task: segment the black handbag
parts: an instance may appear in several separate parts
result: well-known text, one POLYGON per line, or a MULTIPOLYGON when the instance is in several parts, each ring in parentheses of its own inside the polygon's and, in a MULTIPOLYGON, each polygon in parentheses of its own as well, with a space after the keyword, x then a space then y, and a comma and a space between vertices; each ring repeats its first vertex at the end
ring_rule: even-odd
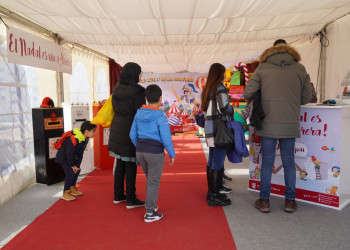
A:
POLYGON ((254 94, 254 95, 252 100, 253 104, 252 112, 250 120, 250 125, 253 127, 255 127, 255 130, 258 131, 262 129, 262 121, 265 117, 261 102, 261 89, 254 94))
POLYGON ((228 122, 226 122, 221 119, 220 118, 220 122, 219 122, 217 131, 214 141, 215 148, 216 147, 222 148, 228 150, 233 150, 234 148, 234 134, 232 130, 225 124, 228 122))

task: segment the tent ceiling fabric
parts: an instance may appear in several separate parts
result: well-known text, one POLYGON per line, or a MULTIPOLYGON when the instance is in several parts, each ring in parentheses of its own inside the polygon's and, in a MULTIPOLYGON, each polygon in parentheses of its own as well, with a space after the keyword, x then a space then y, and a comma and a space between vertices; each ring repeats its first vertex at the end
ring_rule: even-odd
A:
POLYGON ((144 72, 176 72, 184 70, 195 72, 207 72, 210 65, 214 62, 221 62, 227 66, 238 61, 248 61, 254 59, 276 39, 284 37, 289 43, 306 36, 311 36, 319 31, 328 23, 350 12, 350 1, 340 0, 321 1, 317 0, 205 0, 122 0, 57 0, 53 1, 41 0, 0 0, 0 5, 22 15, 28 19, 60 35, 66 41, 72 43, 78 43, 104 53, 122 65, 129 61, 138 62, 142 67, 144 72))

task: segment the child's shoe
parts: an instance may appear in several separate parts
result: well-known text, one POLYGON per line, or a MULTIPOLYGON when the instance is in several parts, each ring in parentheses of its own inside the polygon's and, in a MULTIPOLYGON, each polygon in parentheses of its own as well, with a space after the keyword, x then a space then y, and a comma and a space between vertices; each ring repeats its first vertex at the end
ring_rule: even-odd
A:
POLYGON ((78 196, 80 196, 84 194, 78 190, 75 186, 71 186, 70 189, 71 195, 78 196))
POLYGON ((151 215, 150 215, 146 213, 144 217, 144 221, 147 223, 148 223, 152 222, 157 221, 163 218, 163 214, 159 213, 158 213, 154 211, 151 215))
POLYGON ((63 199, 67 201, 74 201, 76 198, 75 197, 71 195, 71 191, 70 190, 66 190, 61 197, 63 199))

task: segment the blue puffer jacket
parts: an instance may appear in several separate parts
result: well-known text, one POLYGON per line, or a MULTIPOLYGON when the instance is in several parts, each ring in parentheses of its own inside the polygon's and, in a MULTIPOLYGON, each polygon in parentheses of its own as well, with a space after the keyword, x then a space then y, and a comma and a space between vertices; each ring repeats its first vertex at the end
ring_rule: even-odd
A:
POLYGON ((249 152, 246 146, 246 143, 244 135, 244 130, 241 123, 233 120, 229 122, 228 121, 227 125, 234 133, 234 140, 235 146, 234 150, 231 150, 227 151, 227 156, 229 161, 233 163, 241 163, 242 161, 242 157, 244 157, 245 158, 249 156, 249 152))
POLYGON ((153 108, 149 106, 143 105, 137 112, 134 119, 130 132, 130 138, 136 148, 136 152, 157 153, 164 152, 164 146, 168 153, 171 158, 175 158, 175 152, 172 141, 171 134, 167 118, 164 114, 162 110, 153 108))

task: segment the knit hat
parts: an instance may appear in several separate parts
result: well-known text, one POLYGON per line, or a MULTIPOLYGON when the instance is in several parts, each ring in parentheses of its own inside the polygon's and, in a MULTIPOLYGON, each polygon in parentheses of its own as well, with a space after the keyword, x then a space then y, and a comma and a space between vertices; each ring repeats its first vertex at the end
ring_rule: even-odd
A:
POLYGON ((49 108, 54 107, 54 103, 52 99, 48 97, 45 97, 42 102, 40 106, 42 108, 49 108))

